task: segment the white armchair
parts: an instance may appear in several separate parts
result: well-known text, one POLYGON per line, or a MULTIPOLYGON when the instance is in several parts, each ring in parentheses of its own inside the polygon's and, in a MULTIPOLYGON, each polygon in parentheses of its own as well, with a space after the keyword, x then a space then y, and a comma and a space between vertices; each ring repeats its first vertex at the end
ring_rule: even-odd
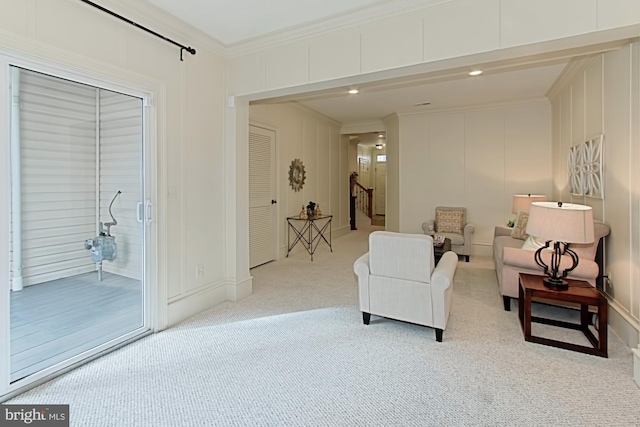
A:
POLYGON ((435 219, 429 220, 421 225, 425 234, 445 237, 451 239, 451 249, 456 253, 465 257, 467 263, 471 254, 472 240, 475 229, 474 225, 466 222, 466 208, 462 207, 446 207, 440 206, 436 208, 435 219))
POLYGON ((434 261, 433 240, 430 235, 406 234, 382 231, 375 231, 369 235, 369 251, 354 262, 354 271, 358 277, 359 302, 364 324, 369 325, 371 314, 431 327, 436 330, 436 340, 442 342, 443 331, 446 327, 453 299, 453 282, 458 260, 457 255, 451 251, 444 254, 436 267, 434 261))

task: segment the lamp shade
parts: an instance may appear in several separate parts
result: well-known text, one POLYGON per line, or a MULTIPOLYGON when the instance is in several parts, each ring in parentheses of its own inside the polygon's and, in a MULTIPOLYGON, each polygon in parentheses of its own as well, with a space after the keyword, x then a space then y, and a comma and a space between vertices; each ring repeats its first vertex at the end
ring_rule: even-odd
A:
POLYGON ((514 195, 513 198, 512 209, 512 213, 516 214, 518 211, 522 211, 529 212, 530 210, 531 203, 536 202, 541 202, 546 201, 546 196, 542 195, 537 195, 525 194, 523 195, 514 195))
POLYGON ((526 230, 527 234, 546 239, 566 243, 575 243, 582 244, 594 242, 594 235, 593 212, 591 207, 583 205, 558 202, 533 202, 531 206, 526 230))

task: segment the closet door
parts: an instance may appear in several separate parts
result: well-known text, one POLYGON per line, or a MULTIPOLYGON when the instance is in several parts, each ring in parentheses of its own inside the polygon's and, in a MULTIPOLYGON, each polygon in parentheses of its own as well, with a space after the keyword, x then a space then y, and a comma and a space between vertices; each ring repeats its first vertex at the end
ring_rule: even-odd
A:
POLYGON ((275 260, 277 252, 277 219, 275 191, 275 132, 255 126, 250 126, 249 133, 249 231, 250 253, 250 268, 275 260))

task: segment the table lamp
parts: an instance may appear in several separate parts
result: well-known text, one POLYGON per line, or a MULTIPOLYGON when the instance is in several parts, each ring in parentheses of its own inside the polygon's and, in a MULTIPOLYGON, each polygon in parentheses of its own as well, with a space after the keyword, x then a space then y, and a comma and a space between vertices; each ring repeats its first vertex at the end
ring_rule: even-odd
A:
POLYGON ((546 277, 543 281, 545 286, 552 289, 562 290, 568 288, 568 284, 564 279, 578 264, 578 255, 568 247, 571 243, 582 244, 592 243, 594 239, 593 212, 591 207, 583 205, 558 202, 533 202, 530 207, 529 216, 526 230, 527 234, 545 239, 547 244, 535 251, 535 261, 544 271, 546 277), (542 258, 542 252, 548 248, 553 241, 553 249, 549 265, 545 264, 542 258), (573 265, 565 269, 560 269, 563 254, 571 257, 573 265))
POLYGON ((527 194, 523 195, 522 194, 518 195, 514 195, 512 205, 512 213, 516 214, 520 211, 530 212, 531 203, 536 202, 541 202, 546 201, 546 196, 542 195, 537 195, 527 194))

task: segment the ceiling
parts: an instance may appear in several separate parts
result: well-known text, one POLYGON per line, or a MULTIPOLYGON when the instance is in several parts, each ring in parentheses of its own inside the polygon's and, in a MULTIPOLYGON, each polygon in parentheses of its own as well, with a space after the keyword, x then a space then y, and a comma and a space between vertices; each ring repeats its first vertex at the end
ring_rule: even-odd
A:
MULTIPOLYGON (((477 64, 485 73, 475 77, 468 76, 469 67, 455 68, 398 79, 378 81, 357 86, 359 93, 353 96, 346 92, 354 86, 346 86, 328 90, 258 101, 264 103, 296 101, 345 125, 379 121, 393 113, 402 113, 436 111, 466 107, 543 98, 573 56, 595 53, 600 47, 595 46, 574 52, 570 51, 494 63, 477 64)), ((348 15, 355 19, 374 16, 420 3, 441 3, 449 0, 192 0, 145 0, 205 32, 226 46, 235 46, 282 31, 292 30, 307 25, 319 25, 348 15)), ((601 51, 613 48, 609 45, 601 47, 601 51)))

